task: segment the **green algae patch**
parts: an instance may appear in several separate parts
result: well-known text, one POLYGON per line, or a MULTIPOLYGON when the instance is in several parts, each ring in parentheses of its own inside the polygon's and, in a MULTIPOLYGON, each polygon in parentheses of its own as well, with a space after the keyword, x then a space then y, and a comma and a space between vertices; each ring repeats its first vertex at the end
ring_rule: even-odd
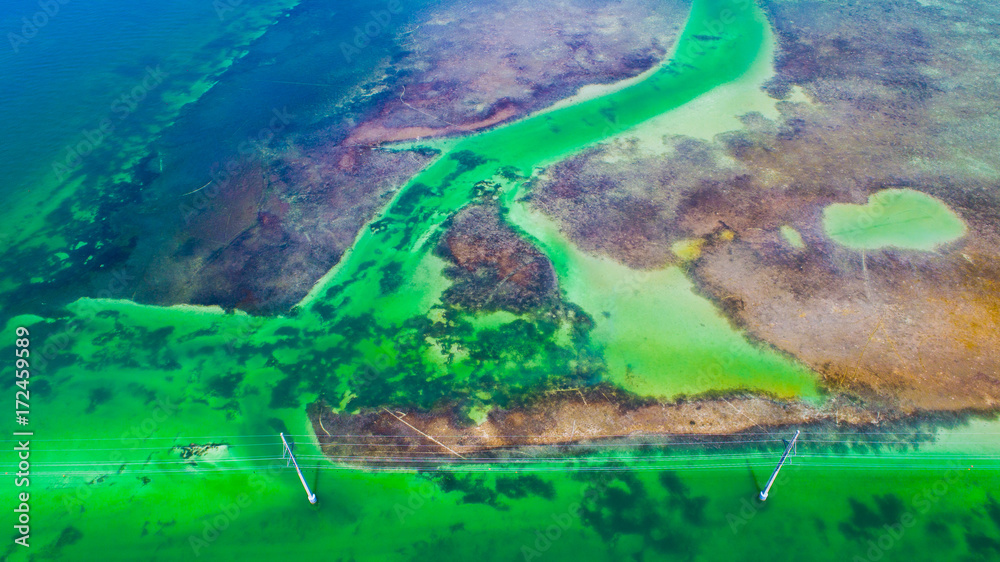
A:
POLYGON ((505 310, 499 310, 491 312, 475 314, 468 317, 468 322, 477 329, 484 329, 497 328, 517 320, 520 316, 505 310))
POLYGON ((783 238, 795 249, 801 249, 805 248, 805 244, 799 232, 794 228, 788 225, 784 225, 780 227, 780 232, 783 238))
POLYGON ((866 205, 836 203, 828 206, 823 210, 823 226, 827 235, 837 243, 853 249, 870 249, 893 248, 926 251, 932 251, 943 244, 954 241, 965 235, 966 227, 962 219, 943 202, 929 195, 910 189, 887 189, 871 195, 866 205))
POLYGON ((705 241, 701 238, 679 240, 671 245, 671 250, 681 261, 691 261, 699 258, 705 241))

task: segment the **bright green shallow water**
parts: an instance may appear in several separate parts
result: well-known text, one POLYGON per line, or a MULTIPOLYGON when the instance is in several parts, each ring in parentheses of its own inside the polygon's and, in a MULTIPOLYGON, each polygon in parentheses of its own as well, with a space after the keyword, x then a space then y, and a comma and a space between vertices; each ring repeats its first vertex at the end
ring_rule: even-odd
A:
POLYGON ((958 239, 965 235, 966 227, 962 219, 943 202, 933 197, 912 189, 886 189, 870 195, 866 205, 844 204, 831 204, 823 211, 823 225, 827 235, 840 244, 855 249, 878 249, 888 247, 926 251, 932 251, 941 245, 958 239))
MULTIPOLYGON (((899 539, 883 539, 886 559, 989 560, 1000 537, 1000 507, 989 494, 998 487, 997 423, 944 433, 946 441, 911 451, 807 443, 764 507, 750 504, 782 446, 774 435, 738 448, 634 451, 606 448, 604 454, 632 455, 614 472, 571 470, 558 463, 483 467, 488 473, 433 481, 415 473, 368 474, 328 464, 311 442, 302 407, 319 396, 352 407, 385 403, 425 404, 445 395, 468 401, 467 391, 508 396, 570 368, 662 394, 732 388, 763 388, 792 397, 816 393, 808 373, 774 354, 752 348, 695 295, 679 270, 671 269, 587 292, 580 279, 604 284, 615 266, 583 256, 516 200, 521 184, 538 167, 685 102, 748 68, 767 31, 759 11, 735 0, 696 1, 679 53, 725 8, 736 14, 714 49, 688 59, 693 68, 672 66, 635 87, 465 140, 401 191, 377 231, 368 231, 294 317, 263 320, 202 309, 148 307, 126 302, 82 300, 62 320, 18 319, 31 326, 35 350, 60 345, 59 359, 38 367, 33 392, 33 551, 39 558, 139 560, 259 560, 313 556, 337 560, 581 559, 596 560, 846 560, 865 551, 909 511, 915 519, 899 539), (567 298, 596 320, 584 329, 566 318, 546 323, 528 314, 519 322, 477 323, 437 302, 446 285, 442 261, 428 252, 445 218, 469 200, 472 186, 485 177, 508 186, 504 199, 510 221, 529 234, 554 261, 567 298), (677 303, 676 322, 698 321, 659 336, 672 350, 636 341, 631 319, 643 302, 677 303), (293 472, 279 469, 277 431, 291 433, 320 503, 310 508, 293 472), (169 447, 209 441, 229 443, 226 454, 194 466, 183 463, 169 447), (593 486, 599 489, 578 517, 571 509, 593 486), (619 371, 663 367, 670 368, 629 379, 619 371), (375 377, 358 376, 359 366, 374 364, 375 377), (444 357, 437 351, 457 346, 468 351, 444 357), (710 374, 691 384, 688 376, 702 368, 710 374), (720 354, 716 368, 697 353, 720 354), (559 535, 550 544, 536 533, 559 535), (238 513, 230 506, 248 494, 238 513)), ((590 453, 592 467, 608 467, 601 453, 590 453)))
MULTIPOLYGON (((445 155, 405 186, 379 222, 380 230, 364 233, 356 242, 349 257, 330 274, 301 308, 314 312, 330 307, 340 316, 371 314, 380 326, 393 326, 428 312, 449 281, 433 273, 434 259, 428 256, 448 217, 471 201, 477 182, 493 181, 503 187, 501 202, 509 222, 531 238, 553 262, 565 300, 582 309, 593 323, 584 340, 561 346, 542 359, 514 354, 490 365, 502 381, 523 379, 522 366, 562 355, 589 357, 595 349, 602 359, 601 377, 638 394, 662 397, 697 394, 712 390, 747 389, 770 392, 783 397, 817 398, 815 379, 807 370, 778 354, 751 346, 696 289, 677 267, 651 272, 636 272, 613 261, 587 255, 565 239, 550 221, 517 201, 537 169, 680 106, 717 85, 742 77, 764 53, 771 31, 759 10, 747 2, 696 2, 672 62, 645 80, 608 95, 550 111, 455 143, 445 155), (401 289, 388 294, 378 286, 390 269, 407 281, 401 289)), ((483 367, 458 359, 452 360, 450 374, 471 370, 482 373, 483 367)), ((550 373, 577 369, 580 362, 551 364, 550 373)), ((381 334, 375 338, 381 346, 398 347, 381 334)))

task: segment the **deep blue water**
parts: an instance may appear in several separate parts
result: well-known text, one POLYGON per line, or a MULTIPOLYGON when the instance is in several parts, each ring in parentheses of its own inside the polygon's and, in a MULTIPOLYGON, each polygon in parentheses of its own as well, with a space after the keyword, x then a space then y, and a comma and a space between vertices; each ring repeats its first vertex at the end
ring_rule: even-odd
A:
POLYGON ((195 0, 109 2, 53 1, 50 6, 36 1, 3 1, 0 10, 0 29, 5 37, 0 49, 0 73, 3 77, 3 87, 0 91, 0 116, 9 136, 0 147, 0 164, 6 172, 5 192, 21 190, 54 180, 52 164, 65 160, 66 148, 87 140, 87 133, 99 130, 102 120, 110 119, 114 126, 111 137, 102 139, 98 151, 102 154, 117 152, 131 135, 150 136, 149 129, 163 120, 174 106, 192 99, 189 89, 209 72, 234 57, 223 42, 243 43, 261 24, 258 14, 272 10, 281 3, 271 0, 246 0, 238 11, 220 19, 211 2, 195 0), (162 80, 142 82, 152 71, 163 76, 162 80))
MULTIPOLYGON (((177 184, 179 189, 201 177, 212 162, 225 159, 245 137, 265 127, 276 109, 296 116, 296 125, 325 118, 332 107, 342 105, 346 93, 392 45, 377 40, 351 61, 344 60, 341 44, 352 39, 354 25, 385 2, 358 2, 278 0, 175 0, 164 2, 150 0, 87 2, 80 0, 52 0, 48 15, 36 0, 0 1, 0 77, 0 118, 7 134, 0 148, 0 167, 6 172, 0 195, 15 202, 32 189, 49 189, 82 173, 91 181, 104 181, 144 156, 154 156, 158 168, 168 174, 160 183, 177 184)), ((404 10, 392 24, 400 24, 412 13, 404 10)))

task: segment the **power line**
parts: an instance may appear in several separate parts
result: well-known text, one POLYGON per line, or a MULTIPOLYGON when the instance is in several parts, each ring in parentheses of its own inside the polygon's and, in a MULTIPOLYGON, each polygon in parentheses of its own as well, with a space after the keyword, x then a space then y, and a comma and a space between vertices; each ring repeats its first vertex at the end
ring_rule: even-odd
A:
MULTIPOLYGON (((268 438, 278 439, 272 434, 249 435, 184 436, 166 437, 109 437, 87 438, 28 438, 35 442, 92 441, 115 441, 186 440, 206 441, 223 439, 268 438)), ((675 437, 719 437, 738 438, 744 435, 758 437, 764 436, 760 433, 741 434, 737 433, 669 433, 635 432, 624 434, 607 434, 591 437, 593 439, 603 439, 662 436, 666 438, 675 437)), ((842 434, 845 439, 862 439, 868 435, 897 435, 901 437, 920 436, 940 436, 943 432, 874 432, 864 431, 850 434, 842 434)), ((328 437, 400 438, 411 439, 411 435, 336 434, 332 434, 328 437)), ((492 434, 481 438, 530 437, 538 437, 538 434, 492 434)), ((1000 432, 958 432, 958 435, 967 436, 977 435, 982 436, 1000 436, 1000 432)), ((460 438, 481 437, 466 434, 435 434, 437 438, 460 438)), ((803 431, 801 436, 831 436, 825 432, 812 432, 803 431)), ((317 434, 286 434, 286 437, 316 438, 317 434)), ((0 442, 15 443, 17 439, 0 439, 0 442)), ((763 441, 782 441, 778 437, 763 441)), ((947 434, 947 430, 941 430, 947 434)))
MULTIPOLYGON (((418 463, 435 462, 449 466, 479 465, 516 466, 536 464, 571 465, 604 464, 623 462, 646 463, 712 462, 720 460, 741 459, 745 461, 756 460, 769 461, 773 455, 763 452, 755 454, 732 454, 669 456, 620 456, 594 457, 542 457, 520 458, 472 457, 460 460, 444 455, 384 456, 350 455, 338 456, 300 455, 301 460, 338 461, 356 463, 418 463)), ((136 466, 153 468, 165 465, 188 465, 214 471, 212 465, 227 463, 249 463, 284 460, 284 457, 269 456, 205 460, 177 459, 140 462, 74 461, 36 461, 33 466, 46 467, 82 467, 87 466, 106 467, 117 471, 136 466)), ((905 461, 921 460, 932 461, 936 460, 989 461, 1000 460, 1000 455, 898 455, 887 457, 875 457, 868 455, 829 455, 803 454, 798 457, 804 460, 811 459, 852 462, 854 460, 878 458, 881 462, 878 466, 894 466, 905 461)), ((354 466, 355 469, 363 470, 365 466, 354 466)))
MULTIPOLYGON (((521 473, 556 472, 563 474, 570 472, 624 472, 678 470, 690 471, 707 470, 720 470, 770 467, 770 461, 755 463, 721 463, 694 465, 662 464, 648 464, 628 466, 584 466, 576 467, 554 466, 493 466, 471 465, 420 467, 386 467, 374 466, 361 468, 349 466, 326 465, 304 466, 305 470, 365 472, 372 473, 397 472, 408 473, 521 473)), ((808 463, 796 465, 797 468, 816 469, 886 470, 916 472, 955 470, 966 467, 953 465, 889 466, 878 464, 838 463, 808 463)), ((257 466, 216 468, 208 470, 174 469, 163 470, 129 471, 128 475, 149 475, 184 474, 205 476, 217 473, 242 472, 253 472, 275 468, 274 464, 257 466)), ((88 475, 97 477, 110 476, 107 472, 91 470, 71 471, 33 472, 31 476, 62 477, 88 475)), ((975 468, 979 471, 985 470, 990 471, 1000 469, 1000 465, 975 468)))

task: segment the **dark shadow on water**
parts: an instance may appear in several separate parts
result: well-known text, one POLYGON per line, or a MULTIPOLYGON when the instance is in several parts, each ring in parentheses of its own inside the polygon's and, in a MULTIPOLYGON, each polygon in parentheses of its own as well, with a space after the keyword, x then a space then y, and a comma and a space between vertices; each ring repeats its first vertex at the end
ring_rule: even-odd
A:
POLYGON ((762 486, 758 480, 756 475, 751 466, 749 460, 746 460, 747 471, 751 481, 758 495, 762 490, 762 486))

